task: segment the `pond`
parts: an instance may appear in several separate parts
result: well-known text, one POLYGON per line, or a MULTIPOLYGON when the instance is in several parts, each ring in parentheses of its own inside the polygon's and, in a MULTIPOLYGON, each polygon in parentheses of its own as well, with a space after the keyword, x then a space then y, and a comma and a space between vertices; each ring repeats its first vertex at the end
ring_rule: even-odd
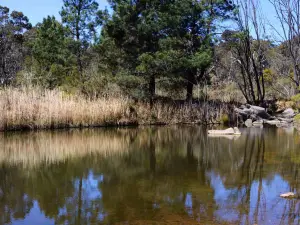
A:
POLYGON ((205 129, 197 126, 170 126, 115 129, 98 129, 5 133, 0 134, 0 224, 152 224, 298 224, 300 216, 300 200, 289 200, 280 198, 279 194, 290 191, 299 192, 300 184, 300 134, 292 129, 274 128, 256 128, 242 129, 241 137, 207 137, 205 129))

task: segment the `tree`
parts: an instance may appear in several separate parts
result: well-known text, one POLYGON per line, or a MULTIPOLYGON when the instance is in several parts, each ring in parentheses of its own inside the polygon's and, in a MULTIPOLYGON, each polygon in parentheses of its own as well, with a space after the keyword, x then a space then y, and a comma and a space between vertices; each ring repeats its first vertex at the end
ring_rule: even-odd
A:
POLYGON ((213 1, 197 1, 193 0, 177 1, 121 1, 111 0, 109 2, 114 12, 112 17, 106 24, 104 28, 108 36, 113 39, 117 48, 120 48, 125 53, 124 68, 129 69, 133 74, 145 77, 148 82, 148 91, 151 103, 155 95, 156 79, 161 76, 180 74, 186 79, 187 93, 187 99, 191 101, 192 95, 193 85, 202 77, 212 58, 212 39, 213 33, 216 29, 216 21, 221 18, 224 19, 229 18, 230 12, 233 8, 233 5, 227 1, 211 0, 213 1))
POLYGON ((53 88, 62 84, 63 76, 66 72, 66 69, 71 66, 69 61, 72 55, 68 48, 69 40, 66 36, 66 29, 53 17, 48 16, 48 17, 43 19, 43 22, 38 24, 36 30, 36 36, 33 41, 32 53, 35 59, 38 63, 38 67, 39 72, 42 76, 42 82, 49 88, 53 88), (60 69, 58 76, 55 76, 54 70, 60 69))
POLYGON ((97 30, 97 25, 95 20, 98 7, 98 3, 94 0, 63 0, 64 4, 60 13, 63 22, 69 30, 72 36, 76 41, 74 48, 74 52, 77 58, 77 63, 78 69, 79 75, 80 73, 81 82, 84 83, 83 74, 83 56, 84 52, 87 48, 92 40, 92 38, 96 36, 95 34, 97 30))
POLYGON ((237 30, 227 30, 222 35, 223 39, 230 51, 232 63, 232 66, 238 68, 234 74, 234 78, 245 98, 248 103, 258 103, 262 104, 265 98, 265 83, 263 73, 268 64, 266 56, 266 52, 271 43, 265 40, 264 39, 264 26, 258 13, 259 5, 252 0, 237 0, 237 5, 239 5, 239 12, 236 21, 238 27, 237 30), (254 38, 251 34, 251 29, 253 29, 252 34, 253 32, 254 38))
POLYGON ((0 6, 0 57, 0 85, 7 85, 11 83, 14 79, 17 73, 20 69, 24 58, 24 45, 23 47, 24 39, 24 34, 27 30, 31 29, 31 25, 27 17, 21 12, 13 11, 9 14, 9 8, 0 6))
POLYGON ((186 100, 191 102, 193 95, 193 86, 204 81, 207 70, 212 63, 213 55, 214 38, 216 37, 216 31, 220 22, 233 17, 234 4, 230 1, 209 0, 205 1, 186 0, 184 1, 175 1, 165 16, 166 16, 165 20, 169 21, 167 38, 167 42, 162 45, 172 51, 177 50, 178 57, 174 58, 177 62, 177 69, 175 66, 175 73, 180 73, 185 80, 186 90, 186 100))
MULTIPOLYGON (((146 81, 148 85, 147 92, 151 106, 155 95, 155 78, 159 75, 157 72, 137 69, 140 64, 139 57, 146 53, 151 54, 155 54, 159 48, 159 40, 165 36, 161 28, 163 24, 159 15, 162 9, 167 7, 169 1, 163 2, 155 0, 153 1, 124 1, 110 0, 109 2, 111 7, 114 11, 112 17, 107 20, 102 33, 105 39, 110 39, 113 41, 114 45, 122 54, 122 60, 117 60, 122 70, 127 71, 133 75, 143 77, 146 81)), ((115 61, 109 63, 115 64, 115 61)))
POLYGON ((300 0, 268 0, 273 5, 276 12, 277 19, 279 20, 279 26, 277 27, 272 26, 280 37, 280 39, 284 41, 282 44, 286 50, 284 55, 290 60, 293 69, 293 78, 288 75, 295 84, 297 93, 299 91, 300 81, 300 0))

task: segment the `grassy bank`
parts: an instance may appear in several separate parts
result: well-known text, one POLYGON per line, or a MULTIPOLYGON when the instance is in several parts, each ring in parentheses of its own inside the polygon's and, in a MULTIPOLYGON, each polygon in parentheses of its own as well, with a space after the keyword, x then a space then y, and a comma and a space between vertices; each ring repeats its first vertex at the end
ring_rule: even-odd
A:
POLYGON ((45 129, 103 126, 121 125, 154 124, 203 123, 204 124, 219 123, 231 119, 226 115, 230 115, 231 108, 230 105, 211 102, 188 104, 184 103, 166 102, 157 101, 151 109, 148 103, 134 102, 125 97, 101 97, 94 99, 88 99, 79 94, 70 95, 58 90, 41 90, 37 88, 7 88, 0 90, 0 130, 45 129))

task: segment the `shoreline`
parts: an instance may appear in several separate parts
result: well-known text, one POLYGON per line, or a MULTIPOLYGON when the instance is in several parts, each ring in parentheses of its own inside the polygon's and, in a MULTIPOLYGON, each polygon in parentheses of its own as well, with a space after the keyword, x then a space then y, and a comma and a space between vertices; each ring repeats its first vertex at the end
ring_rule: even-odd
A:
POLYGON ((148 102, 137 102, 123 96, 105 96, 91 99, 79 94, 75 94, 71 95, 59 90, 44 90, 36 88, 10 88, 0 89, 0 108, 2 111, 0 114, 0 132, 23 130, 52 130, 56 129, 106 127, 142 126, 143 125, 149 126, 153 125, 158 126, 181 124, 194 124, 211 125, 226 124, 235 121, 233 110, 235 105, 229 103, 225 103, 213 101, 190 103, 182 101, 156 101, 151 108, 148 102))

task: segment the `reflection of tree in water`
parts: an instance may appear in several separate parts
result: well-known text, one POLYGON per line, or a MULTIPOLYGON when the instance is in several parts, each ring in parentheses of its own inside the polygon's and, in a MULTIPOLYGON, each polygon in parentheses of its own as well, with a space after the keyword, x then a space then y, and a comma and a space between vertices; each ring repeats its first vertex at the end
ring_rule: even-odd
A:
MULTIPOLYGON (((48 217, 54 219, 57 224, 84 224, 97 223, 110 224, 129 221, 142 224, 163 220, 171 224, 183 222, 193 224, 196 220, 206 224, 213 223, 260 224, 275 209, 277 221, 281 219, 283 224, 293 224, 297 219, 298 202, 282 200, 278 198, 271 199, 270 188, 278 184, 273 180, 280 179, 278 183, 289 182, 286 186, 296 191, 299 183, 297 158, 299 141, 296 136, 276 133, 276 130, 247 130, 248 134, 242 135, 237 141, 224 138, 208 138, 199 127, 171 128, 151 128, 103 131, 95 135, 89 132, 78 133, 73 136, 66 136, 69 149, 75 148, 79 158, 69 150, 66 158, 60 155, 57 162, 53 164, 55 155, 51 155, 51 164, 36 165, 32 168, 21 171, 18 166, 4 166, 0 170, 1 210, 8 213, 0 215, 1 221, 8 221, 18 217, 24 218, 33 206, 33 199, 37 201, 41 210, 48 217), (106 154, 110 146, 114 148, 113 154, 106 154), (10 194, 1 195, 3 191, 10 194), (105 150, 101 150, 105 144, 105 150), (118 145, 116 140, 120 140, 118 145), (82 148, 82 153, 78 147, 82 148)), ((46 144, 40 143, 40 139, 35 136, 36 148, 44 147, 42 159, 46 158, 46 144)), ((12 162, 19 161, 15 153, 12 162)), ((45 136, 45 142, 49 141, 45 136)))
MULTIPOLYGON (((213 166, 215 172, 216 170, 223 181, 225 188, 230 194, 224 195, 222 201, 216 203, 225 207, 217 214, 221 217, 227 219, 223 215, 230 211, 235 214, 234 221, 240 224, 251 224, 255 223, 260 224, 270 218, 282 218, 282 224, 295 224, 299 218, 291 218, 295 213, 299 215, 297 212, 298 205, 293 201, 289 201, 279 198, 280 192, 268 193, 274 186, 278 189, 278 185, 282 186, 283 180, 276 181, 279 174, 289 182, 290 179, 284 175, 295 173, 289 169, 291 168, 295 169, 295 165, 291 162, 291 158, 286 155, 298 148, 300 145, 292 145, 293 149, 288 149, 291 145, 290 139, 293 139, 293 136, 279 137, 272 132, 277 130, 267 130, 253 129, 247 131, 249 135, 244 135, 239 140, 235 141, 231 149, 230 156, 226 156, 226 148, 217 148, 211 149, 214 153, 227 159, 231 158, 236 162, 224 163, 221 167, 213 166), (290 160, 288 161, 277 159, 282 157, 290 160), (219 154, 219 151, 223 151, 223 154, 219 154), (224 202, 230 202, 228 205, 224 202)), ((289 188, 294 189, 291 184, 289 188)), ((281 191, 290 191, 282 189, 281 191)))
POLYGON ((0 170, 0 224, 7 224, 11 223, 15 219, 24 219, 29 212, 33 205, 33 201, 26 193, 26 188, 24 184, 25 178, 21 176, 22 171, 16 167, 12 167, 2 163, 0 170))

